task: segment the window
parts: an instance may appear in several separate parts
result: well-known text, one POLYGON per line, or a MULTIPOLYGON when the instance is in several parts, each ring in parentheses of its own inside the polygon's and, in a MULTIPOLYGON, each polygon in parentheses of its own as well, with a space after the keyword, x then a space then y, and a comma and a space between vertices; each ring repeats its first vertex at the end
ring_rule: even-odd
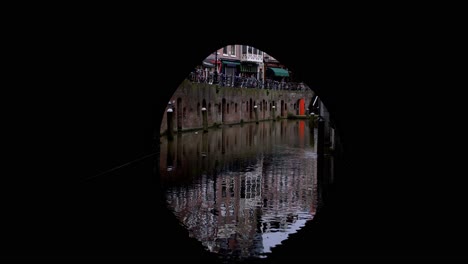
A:
POLYGON ((251 46, 248 46, 248 53, 251 54, 253 53, 252 48, 251 46))
POLYGON ((228 51, 227 46, 223 48, 223 55, 228 55, 227 49, 228 51))
POLYGON ((242 54, 246 54, 247 52, 247 46, 246 45, 242 45, 242 54))
POLYGON ((231 45, 230 55, 235 56, 236 54, 235 49, 235 45, 231 45))
POLYGON ((253 48, 253 54, 257 54, 257 49, 255 48, 253 48))

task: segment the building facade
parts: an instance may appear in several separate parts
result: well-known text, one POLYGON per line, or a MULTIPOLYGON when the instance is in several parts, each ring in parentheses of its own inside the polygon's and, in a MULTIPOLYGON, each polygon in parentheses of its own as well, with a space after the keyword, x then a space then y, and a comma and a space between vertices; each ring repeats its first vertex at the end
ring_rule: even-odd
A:
POLYGON ((260 50, 254 47, 246 45, 228 45, 210 54, 202 63, 202 69, 206 76, 214 73, 215 69, 221 76, 242 77, 247 77, 262 81, 265 77, 264 72, 265 72, 263 58, 263 52, 260 50))
POLYGON ((275 58, 268 54, 264 54, 264 60, 265 78, 270 80, 277 81, 290 81, 290 73, 288 69, 282 64, 277 60, 275 58))

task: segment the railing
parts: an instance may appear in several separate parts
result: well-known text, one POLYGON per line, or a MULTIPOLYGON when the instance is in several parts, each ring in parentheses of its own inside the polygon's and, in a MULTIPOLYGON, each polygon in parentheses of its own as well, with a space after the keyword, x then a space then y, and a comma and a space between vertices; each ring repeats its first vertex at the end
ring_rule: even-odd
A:
POLYGON ((263 62, 263 58, 262 55, 254 54, 242 54, 241 57, 241 61, 246 61, 259 62, 263 62))
POLYGON ((197 83, 201 83, 216 84, 225 87, 253 88, 263 89, 278 90, 298 90, 303 91, 311 89, 305 84, 301 82, 281 82, 269 79, 263 80, 258 80, 252 77, 242 77, 229 75, 219 74, 216 80, 215 80, 213 72, 206 77, 203 73, 191 72, 187 79, 192 82, 197 83))

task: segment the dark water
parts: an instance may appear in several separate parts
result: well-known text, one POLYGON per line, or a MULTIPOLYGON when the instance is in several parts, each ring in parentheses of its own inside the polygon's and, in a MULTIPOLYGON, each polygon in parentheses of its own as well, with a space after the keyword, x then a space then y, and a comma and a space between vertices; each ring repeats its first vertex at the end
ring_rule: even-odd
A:
POLYGON ((171 142, 162 137, 160 166, 163 186, 168 205, 180 221, 189 231, 190 235, 200 241, 209 251, 219 254, 221 258, 228 260, 267 257, 271 249, 287 239, 289 234, 298 232, 305 223, 314 217, 317 204, 317 163, 316 146, 317 130, 310 126, 309 120, 283 120, 247 124, 221 128, 204 133, 200 131, 180 134, 171 142))

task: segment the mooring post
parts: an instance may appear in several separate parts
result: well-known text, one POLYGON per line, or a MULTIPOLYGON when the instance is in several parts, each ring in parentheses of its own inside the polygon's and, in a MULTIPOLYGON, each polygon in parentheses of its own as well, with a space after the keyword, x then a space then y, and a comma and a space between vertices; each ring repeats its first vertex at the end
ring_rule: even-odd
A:
POLYGON ((174 140, 168 140, 167 143, 166 163, 167 172, 168 171, 172 171, 174 167, 175 155, 174 144, 175 144, 174 140))
POLYGON ((273 121, 276 121, 275 110, 275 105, 272 106, 272 111, 273 121))
POLYGON ((173 140, 174 137, 173 132, 173 109, 169 108, 167 111, 167 134, 168 140, 173 140))
POLYGON ((209 151, 209 149, 208 145, 209 139, 207 133, 203 133, 202 136, 202 153, 201 151, 202 157, 206 157, 209 151))
POLYGON ((311 136, 310 143, 310 144, 313 148, 315 144, 315 128, 314 123, 315 121, 313 117, 309 117, 311 118, 308 118, 308 122, 310 135, 311 136))
POLYGON ((207 112, 205 107, 202 107, 201 112, 202 110, 203 126, 203 131, 204 133, 208 132, 208 125, 207 116, 207 112))
POLYGON ((258 109, 257 105, 254 106, 255 118, 256 124, 260 123, 259 122, 258 117, 258 111, 257 107, 258 109))

